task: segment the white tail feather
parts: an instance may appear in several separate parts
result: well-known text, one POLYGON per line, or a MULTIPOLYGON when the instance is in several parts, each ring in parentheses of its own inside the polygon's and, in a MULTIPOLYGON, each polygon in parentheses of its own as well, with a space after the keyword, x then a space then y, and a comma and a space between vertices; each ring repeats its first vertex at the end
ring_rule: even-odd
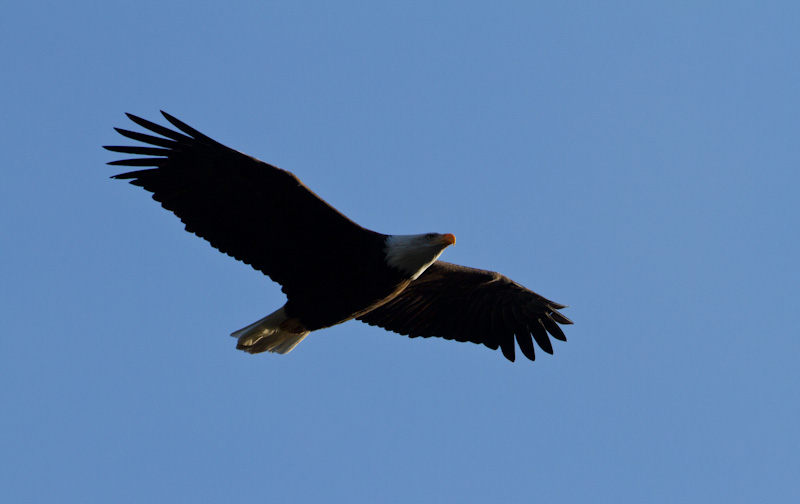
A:
POLYGON ((283 307, 254 323, 232 333, 231 336, 238 338, 237 348, 252 353, 258 353, 266 351, 274 353, 284 354, 288 353, 304 339, 311 331, 305 331, 298 333, 291 332, 281 329, 280 325, 288 319, 283 307))

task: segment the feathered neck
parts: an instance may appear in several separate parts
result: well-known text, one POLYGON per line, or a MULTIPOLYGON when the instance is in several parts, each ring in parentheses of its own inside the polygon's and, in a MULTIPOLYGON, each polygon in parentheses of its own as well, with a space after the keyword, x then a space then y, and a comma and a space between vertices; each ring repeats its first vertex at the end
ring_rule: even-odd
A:
POLYGON ((438 258, 449 243, 442 243, 435 239, 438 235, 429 233, 418 235, 391 235, 387 237, 385 251, 387 264, 401 271, 413 280, 417 278, 438 258))

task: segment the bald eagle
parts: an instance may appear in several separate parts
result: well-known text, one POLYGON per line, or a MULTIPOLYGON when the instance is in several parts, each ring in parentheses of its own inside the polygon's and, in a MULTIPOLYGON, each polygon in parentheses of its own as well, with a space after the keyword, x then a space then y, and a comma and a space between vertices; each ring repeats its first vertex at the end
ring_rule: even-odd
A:
POLYGON ((108 164, 144 168, 114 176, 153 193, 153 199, 180 218, 186 230, 210 242, 213 247, 253 267, 281 285, 288 301, 277 311, 231 334, 238 339, 237 348, 253 354, 263 352, 288 353, 311 332, 354 319, 411 337, 435 337, 480 344, 495 350, 499 348, 508 360, 515 361, 515 338, 521 351, 530 361, 535 359, 533 340, 547 353, 554 351, 548 336, 567 341, 559 325, 573 323, 557 310, 567 307, 544 298, 501 274, 438 261, 440 254, 456 241, 453 234, 386 235, 361 227, 320 198, 291 173, 227 147, 162 111, 163 115, 179 132, 127 113, 132 122, 159 136, 115 128, 121 135, 147 146, 104 146, 112 152, 146 156, 109 162, 108 164))

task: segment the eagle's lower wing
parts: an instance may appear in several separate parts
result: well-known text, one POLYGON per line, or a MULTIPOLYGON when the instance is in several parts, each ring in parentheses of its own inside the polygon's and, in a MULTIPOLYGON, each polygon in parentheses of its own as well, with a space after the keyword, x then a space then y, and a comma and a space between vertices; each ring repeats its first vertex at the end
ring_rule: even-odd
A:
POLYGON ((483 344, 492 349, 500 348, 506 358, 515 361, 515 338, 523 354, 532 361, 535 357, 533 340, 547 353, 554 352, 548 335, 566 342, 566 337, 558 324, 573 324, 570 320, 557 311, 565 306, 551 301, 514 282, 501 274, 437 261, 393 300, 358 318, 361 321, 412 337, 441 337, 446 339, 483 344))

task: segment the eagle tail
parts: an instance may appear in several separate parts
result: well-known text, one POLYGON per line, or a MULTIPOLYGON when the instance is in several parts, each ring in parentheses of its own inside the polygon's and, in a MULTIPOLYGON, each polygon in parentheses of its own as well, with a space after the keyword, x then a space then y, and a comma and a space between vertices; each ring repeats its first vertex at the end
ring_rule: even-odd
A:
POLYGON ((310 332, 303 327, 297 320, 287 317, 284 308, 280 309, 252 324, 232 333, 231 336, 238 338, 237 348, 252 354, 268 351, 274 353, 284 354, 288 353, 304 339, 310 332))

